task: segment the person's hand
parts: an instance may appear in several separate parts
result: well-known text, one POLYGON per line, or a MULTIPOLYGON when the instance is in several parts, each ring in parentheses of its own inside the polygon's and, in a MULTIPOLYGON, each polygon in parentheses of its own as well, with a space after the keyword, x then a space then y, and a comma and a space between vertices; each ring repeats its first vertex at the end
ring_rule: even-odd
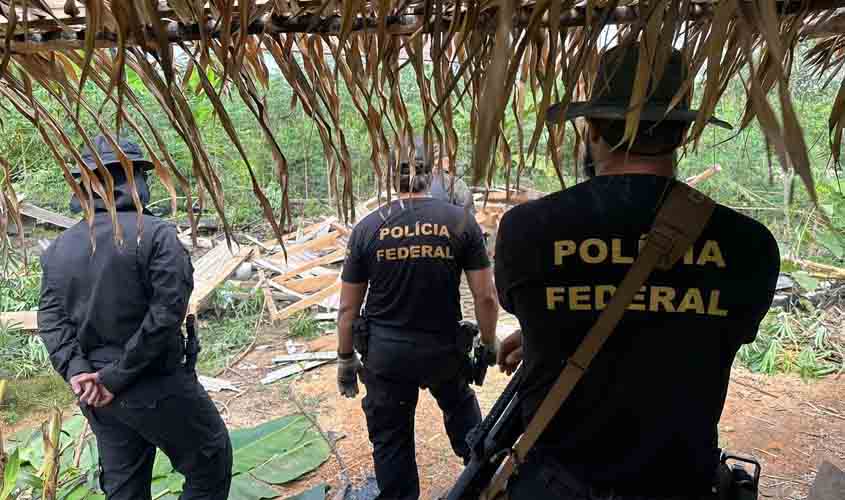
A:
POLYGON ((100 398, 97 402, 93 403, 96 408, 100 408, 104 407, 108 405, 112 402, 114 398, 114 394, 109 391, 104 385, 98 384, 100 392, 100 398))
POLYGON ((359 393, 358 384, 358 376, 362 366, 361 362, 357 354, 353 352, 350 358, 338 358, 338 364, 337 381, 340 394, 348 398, 353 398, 359 393))
POLYGON ((498 353, 498 357, 497 361, 500 367, 500 371, 510 375, 514 372, 523 359, 522 336, 521 331, 517 330, 506 338, 499 346, 498 353))
POLYGON ((79 400, 82 404, 93 406, 100 398, 100 390, 97 378, 96 373, 82 373, 71 377, 70 384, 74 394, 78 396, 79 400))
POLYGON ((84 373, 72 377, 70 381, 73 392, 78 396, 81 403, 98 408, 108 405, 114 399, 114 395, 100 382, 98 372, 84 373))

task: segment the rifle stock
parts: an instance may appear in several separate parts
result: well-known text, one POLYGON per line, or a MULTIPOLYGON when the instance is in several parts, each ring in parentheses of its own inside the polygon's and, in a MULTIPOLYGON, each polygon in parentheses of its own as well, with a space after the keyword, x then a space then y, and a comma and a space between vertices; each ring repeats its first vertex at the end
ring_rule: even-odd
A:
POLYGON ((522 380, 523 368, 520 366, 487 416, 467 437, 471 450, 471 459, 445 498, 447 500, 476 500, 484 490, 523 430, 522 416, 519 410, 518 390, 522 380))

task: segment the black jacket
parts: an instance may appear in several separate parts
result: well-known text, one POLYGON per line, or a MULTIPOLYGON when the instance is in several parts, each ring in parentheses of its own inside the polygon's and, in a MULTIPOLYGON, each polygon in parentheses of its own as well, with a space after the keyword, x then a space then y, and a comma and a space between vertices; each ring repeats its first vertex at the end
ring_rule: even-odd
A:
POLYGON ((119 225, 123 232, 123 246, 115 244, 112 222, 101 200, 95 200, 96 212, 92 229, 85 220, 64 232, 41 257, 43 274, 38 321, 39 330, 55 369, 67 380, 80 373, 99 371, 101 382, 115 395, 130 387, 141 375, 168 373, 181 363, 183 352, 181 328, 193 287, 193 270, 189 255, 181 245, 173 226, 146 213, 140 219, 141 234, 139 238, 139 218, 126 186, 115 186, 119 225), (96 246, 92 249, 92 236, 96 246))

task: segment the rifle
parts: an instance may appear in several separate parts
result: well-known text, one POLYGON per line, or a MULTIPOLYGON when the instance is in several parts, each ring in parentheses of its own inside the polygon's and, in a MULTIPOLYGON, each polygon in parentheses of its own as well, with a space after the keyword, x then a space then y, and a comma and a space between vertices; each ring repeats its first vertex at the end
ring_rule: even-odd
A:
MULTIPOLYGON (((471 459, 445 498, 439 500, 478 500, 524 430, 520 406, 518 390, 522 380, 523 367, 521 365, 486 418, 468 434, 467 440, 471 451, 471 459)), ((720 463, 718 492, 718 498, 724 500, 757 500, 758 491, 761 466, 756 460, 731 453, 725 450, 720 450, 720 463), (750 474, 741 464, 751 465, 750 474)))
POLYGON ((467 439, 471 452, 471 458, 447 496, 445 500, 475 500, 489 484, 495 472, 506 457, 519 436, 524 430, 518 395, 518 390, 523 378, 523 367, 520 366, 497 401, 483 421, 468 434, 467 439))

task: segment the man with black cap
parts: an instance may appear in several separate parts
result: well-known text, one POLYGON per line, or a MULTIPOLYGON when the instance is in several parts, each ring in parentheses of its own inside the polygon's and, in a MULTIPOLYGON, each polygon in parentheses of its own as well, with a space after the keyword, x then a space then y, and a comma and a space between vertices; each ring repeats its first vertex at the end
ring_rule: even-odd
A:
MULTIPOLYGON (((717 427, 725 401, 732 363, 740 346, 755 339, 758 326, 770 306, 779 269, 777 241, 763 225, 718 203, 701 235, 678 263, 666 271, 653 271, 579 381, 509 480, 509 496, 515 500, 543 498, 596 499, 714 498, 714 483, 719 463, 717 427)), ((518 316, 523 331, 503 341, 499 354, 500 366, 510 372, 523 360, 523 385, 520 391, 524 423, 529 423, 570 357, 591 328, 632 265, 663 201, 675 184, 675 151, 684 143, 686 131, 698 114, 689 108, 689 94, 673 109, 669 106, 688 74, 680 52, 673 51, 660 82, 652 82, 645 103, 631 103, 640 45, 634 44, 610 49, 602 56, 591 101, 550 108, 549 120, 558 123, 580 117, 587 119, 586 138, 596 176, 571 188, 513 208, 501 220, 496 251, 496 282, 502 307, 518 316), (638 109, 642 121, 632 142, 623 142, 626 115, 638 109)), ((729 127, 726 123, 712 118, 709 123, 729 127)))
POLYGON ((454 453, 465 460, 470 456, 465 436, 480 422, 480 408, 474 392, 469 386, 459 324, 461 313, 459 286, 462 272, 466 274, 473 297, 481 339, 490 352, 494 352, 498 307, 491 269, 480 227, 464 209, 429 196, 431 163, 422 147, 416 147, 414 153, 404 148, 399 163, 391 165, 399 199, 381 207, 361 220, 350 237, 348 254, 344 265, 338 322, 339 344, 338 386, 342 395, 353 398, 358 392, 357 378, 360 373, 367 392, 363 402, 373 453, 380 500, 416 500, 419 496, 419 481, 415 458, 414 417, 420 388, 428 388, 443 412, 445 425, 454 453), (359 314, 366 294, 367 301, 362 319, 359 314), (363 366, 355 351, 363 356, 363 366))
MULTIPOLYGON (((114 204, 123 234, 122 243, 115 243, 114 228, 103 199, 94 194, 93 207, 95 213, 92 228, 85 220, 61 234, 41 257, 43 276, 38 320, 39 330, 55 370, 69 382, 97 439, 101 472, 100 484, 108 500, 149 500, 156 448, 160 448, 169 458, 174 468, 186 477, 181 500, 226 500, 231 479, 232 452, 227 430, 217 410, 199 382, 186 350, 181 329, 193 287, 193 270, 189 256, 178 240, 174 227, 144 211, 140 225, 127 176, 110 141, 102 135, 92 140, 96 151, 84 148, 81 154, 90 175, 99 177, 105 186, 105 174, 97 167, 96 154, 114 180, 114 204)), ((118 144, 133 166, 136 189, 143 205, 150 200, 145 173, 152 168, 137 145, 121 138, 118 144)))

